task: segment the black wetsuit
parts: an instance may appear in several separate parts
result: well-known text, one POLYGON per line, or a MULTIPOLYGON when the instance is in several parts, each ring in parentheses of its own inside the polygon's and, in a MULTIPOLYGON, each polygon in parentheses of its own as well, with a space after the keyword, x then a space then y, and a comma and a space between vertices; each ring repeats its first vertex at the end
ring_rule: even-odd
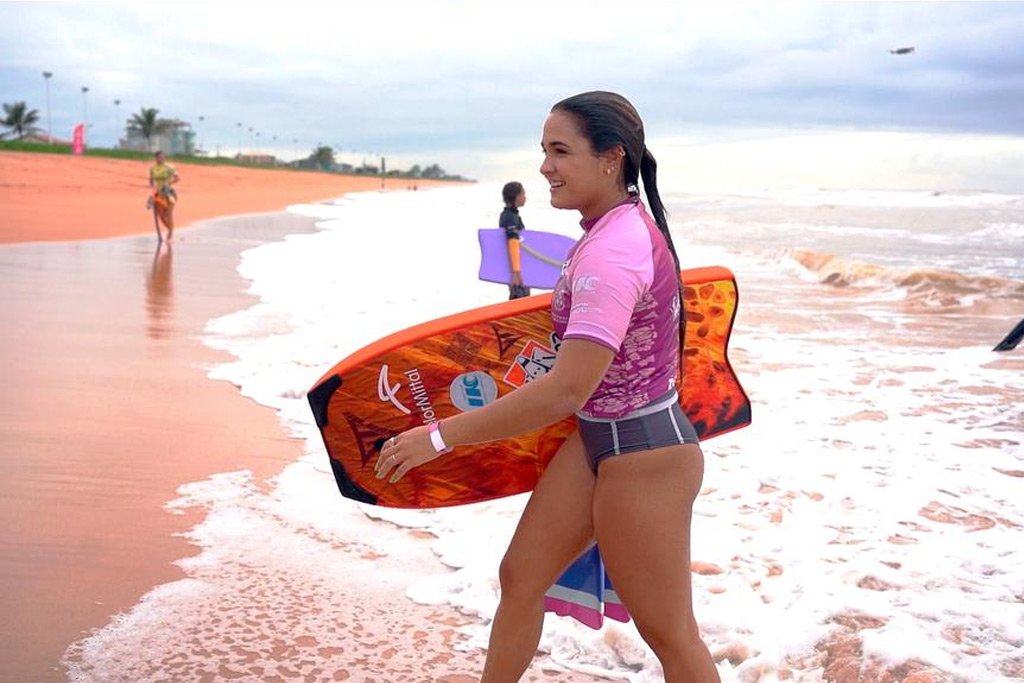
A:
MULTIPOLYGON (((505 206, 499 218, 499 226, 505 230, 506 237, 509 241, 513 239, 517 240, 521 239, 520 234, 525 228, 518 211, 518 208, 514 206, 505 206)), ((530 295, 530 289, 521 285, 509 284, 509 300, 524 297, 530 295)))

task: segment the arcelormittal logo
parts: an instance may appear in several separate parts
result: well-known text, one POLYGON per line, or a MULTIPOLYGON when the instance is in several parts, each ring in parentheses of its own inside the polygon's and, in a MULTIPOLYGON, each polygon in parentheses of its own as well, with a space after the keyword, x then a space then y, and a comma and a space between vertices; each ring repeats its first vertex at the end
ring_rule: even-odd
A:
POLYGON ((406 415, 411 414, 411 410, 404 406, 397 397, 396 394, 402 385, 397 382, 393 385, 390 384, 390 379, 388 374, 389 368, 388 364, 383 364, 378 378, 378 397, 383 402, 389 402, 406 415))

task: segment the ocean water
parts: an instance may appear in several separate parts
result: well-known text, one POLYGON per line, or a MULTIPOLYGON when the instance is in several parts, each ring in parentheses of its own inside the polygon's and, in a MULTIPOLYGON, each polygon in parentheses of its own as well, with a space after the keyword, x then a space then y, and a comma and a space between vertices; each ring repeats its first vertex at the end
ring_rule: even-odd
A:
MULTIPOLYGON (((931 670, 935 680, 986 682, 1024 680, 1024 351, 996 355, 991 349, 1024 315, 1024 195, 807 190, 708 194, 665 191, 672 230, 685 267, 724 264, 739 278, 740 307, 731 344, 731 359, 753 402, 753 425, 704 443, 707 467, 692 531, 696 615, 725 682, 822 681, 829 645, 850 634, 860 639, 864 662, 880 671, 931 670)), ((370 575, 404 599, 467 616, 465 648, 484 647, 497 596, 497 566, 526 498, 445 510, 395 511, 357 505, 339 496, 304 394, 331 365, 369 342, 409 325, 506 298, 505 287, 477 281, 476 228, 496 226, 500 187, 475 185, 422 192, 353 194, 336 202, 289 207, 289 211, 318 219, 319 231, 250 249, 238 266, 260 303, 208 323, 203 341, 236 359, 209 369, 210 378, 233 382, 243 394, 277 410, 286 431, 305 442, 305 453, 271 483, 255 482, 248 472, 232 472, 183 486, 168 511, 201 508, 206 518, 188 534, 201 551, 180 562, 189 578, 156 588, 132 610, 69 649, 67 663, 75 681, 183 680, 332 680, 331 673, 353 662, 335 643, 348 637, 331 609, 359 597, 334 589, 354 574, 370 575), (424 543, 441 563, 427 572, 408 562, 424 543)), ((657 663, 631 624, 608 623, 601 632, 549 615, 541 644, 542 666, 638 683, 662 680, 657 663)), ((579 235, 575 215, 549 208, 544 185, 528 185, 523 217, 528 227, 579 235)))

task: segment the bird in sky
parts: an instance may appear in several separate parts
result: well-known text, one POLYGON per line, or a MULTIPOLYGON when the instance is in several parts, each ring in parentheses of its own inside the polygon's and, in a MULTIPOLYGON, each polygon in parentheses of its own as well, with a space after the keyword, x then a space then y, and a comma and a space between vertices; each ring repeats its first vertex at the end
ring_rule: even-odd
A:
POLYGON ((903 47, 895 49, 890 49, 889 52, 895 55, 902 55, 911 54, 915 52, 915 47, 911 46, 912 47, 903 47))

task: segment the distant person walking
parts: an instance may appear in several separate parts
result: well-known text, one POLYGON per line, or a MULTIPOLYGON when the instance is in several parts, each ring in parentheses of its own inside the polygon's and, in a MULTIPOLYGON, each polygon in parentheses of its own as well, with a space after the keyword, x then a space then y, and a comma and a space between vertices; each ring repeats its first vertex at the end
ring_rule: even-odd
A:
POLYGON ((512 279, 509 285, 509 300, 530 296, 530 290, 523 283, 521 271, 520 234, 524 229, 524 225, 517 209, 524 205, 526 200, 525 191, 521 183, 513 181, 505 184, 502 190, 502 194, 505 205, 499 219, 499 227, 504 229, 507 240, 509 259, 512 275, 512 279))
POLYGON ((155 162, 149 172, 149 186, 153 191, 146 206, 154 211, 154 223, 158 236, 158 240, 163 241, 163 236, 160 227, 160 222, 167 228, 167 240, 171 239, 174 227, 173 212, 177 197, 176 191, 171 187, 181 179, 174 168, 165 162, 165 157, 163 151, 156 151, 155 156, 155 162))

